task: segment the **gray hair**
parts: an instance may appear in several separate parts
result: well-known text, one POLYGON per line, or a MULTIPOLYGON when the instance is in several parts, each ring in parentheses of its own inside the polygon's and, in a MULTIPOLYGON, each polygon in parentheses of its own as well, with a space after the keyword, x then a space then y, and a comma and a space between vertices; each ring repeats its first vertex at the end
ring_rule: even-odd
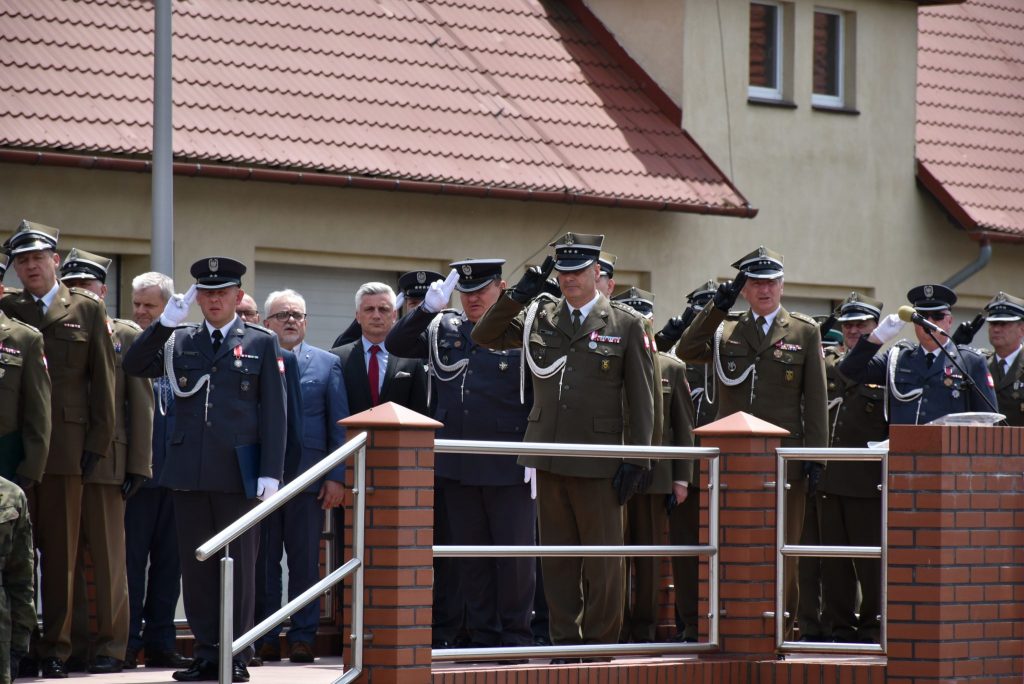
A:
POLYGON ((304 298, 298 293, 291 289, 286 289, 272 292, 267 296, 265 303, 264 314, 269 315, 272 305, 278 300, 284 298, 289 298, 298 300, 304 313, 306 309, 306 303, 304 298))
POLYGON ((160 291, 161 297, 165 303, 174 295, 174 286, 172 278, 162 273, 156 271, 143 273, 135 277, 132 281, 132 285, 133 293, 145 289, 152 287, 157 287, 160 291))
POLYGON ((387 294, 393 308, 396 303, 396 295, 393 289, 389 285, 379 282, 369 282, 362 284, 355 294, 354 300, 357 311, 360 308, 362 300, 365 296, 387 294))

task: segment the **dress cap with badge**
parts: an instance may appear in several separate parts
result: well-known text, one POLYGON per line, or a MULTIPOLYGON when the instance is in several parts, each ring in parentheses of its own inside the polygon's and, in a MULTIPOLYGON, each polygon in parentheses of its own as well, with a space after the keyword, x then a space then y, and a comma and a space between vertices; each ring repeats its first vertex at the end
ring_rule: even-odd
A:
POLYGON ((719 285, 716 281, 709 279, 686 295, 687 302, 692 305, 698 310, 702 309, 707 303, 713 299, 719 285))
MULTIPOLYGON (((821 346, 825 349, 842 345, 844 341, 842 333, 834 327, 832 327, 821 335, 821 346)), ((818 323, 819 329, 828 320, 829 316, 825 315, 816 315, 812 318, 818 323)))
POLYGON ((881 301, 870 298, 858 292, 851 292, 849 296, 843 301, 839 308, 839 312, 835 320, 840 323, 868 320, 879 321, 883 305, 881 301))
POLYGON ((233 286, 241 287, 241 276, 246 273, 246 266, 237 260, 226 257, 207 257, 194 262, 190 269, 190 273, 196 280, 196 289, 220 289, 233 286))
POLYGON ((504 259, 466 259, 450 263, 450 267, 458 272, 458 280, 455 286, 456 290, 463 293, 471 293, 482 289, 491 282, 501 278, 504 259))
POLYGON ((991 322, 1020 322, 1024 321, 1024 299, 1019 298, 1000 291, 996 296, 985 305, 984 312, 986 321, 991 322))
POLYGON ((437 272, 426 270, 406 272, 398 278, 398 292, 404 295, 406 299, 422 300, 430 286, 434 282, 438 280, 444 280, 444 276, 437 272))
POLYGON ((631 287, 612 298, 612 301, 620 302, 634 309, 644 316, 649 317, 653 316, 654 306, 654 294, 636 287, 631 287))
POLYGON ((940 284, 928 284, 914 287, 908 291, 907 296, 908 300, 918 312, 931 312, 949 310, 957 301, 957 297, 953 290, 940 284))
POLYGON ((58 242, 59 230, 39 223, 22 220, 17 230, 3 245, 3 249, 11 256, 28 252, 46 250, 55 250, 58 242))
POLYGON ((108 258, 73 247, 68 254, 67 258, 60 266, 60 281, 79 280, 97 280, 104 284, 112 260, 108 258))
POLYGON ((570 232, 548 245, 555 248, 555 262, 554 269, 561 272, 571 272, 581 270, 591 265, 600 258, 604 235, 578 234, 570 232))
POLYGON ((745 273, 748 278, 767 280, 782 278, 784 274, 783 267, 783 255, 761 246, 759 248, 751 252, 732 264, 733 267, 745 273))
POLYGON ((600 274, 609 278, 613 278, 614 274, 615 264, 617 260, 617 256, 608 252, 601 251, 598 260, 600 267, 600 274))

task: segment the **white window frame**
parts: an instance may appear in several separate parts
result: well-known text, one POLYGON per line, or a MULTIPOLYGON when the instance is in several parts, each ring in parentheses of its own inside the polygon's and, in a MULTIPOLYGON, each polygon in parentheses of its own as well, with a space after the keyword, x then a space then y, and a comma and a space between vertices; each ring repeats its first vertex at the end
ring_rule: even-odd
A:
POLYGON ((846 17, 844 12, 838 10, 815 7, 814 11, 815 15, 819 13, 835 16, 838 20, 837 31, 837 42, 835 46, 837 71, 837 87, 838 95, 828 95, 813 93, 813 61, 811 65, 812 73, 812 89, 811 104, 815 106, 838 108, 846 107, 846 92, 845 71, 847 66, 846 61, 846 17))
MULTIPOLYGON (((749 4, 773 7, 776 13, 775 36, 775 88, 749 85, 749 72, 748 74, 748 97, 752 98, 783 101, 784 97, 784 24, 785 20, 783 3, 766 0, 755 0, 749 4)), ((749 66, 749 26, 748 28, 748 70, 749 66)))

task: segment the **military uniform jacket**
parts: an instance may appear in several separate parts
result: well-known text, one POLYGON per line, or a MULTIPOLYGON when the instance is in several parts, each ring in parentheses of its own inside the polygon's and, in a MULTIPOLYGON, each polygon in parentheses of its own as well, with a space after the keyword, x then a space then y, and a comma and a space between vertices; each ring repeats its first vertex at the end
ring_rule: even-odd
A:
POLYGON ((7 314, 39 329, 42 334, 52 387, 51 400, 52 429, 45 472, 62 475, 80 475, 83 450, 105 456, 109 451, 115 430, 114 389, 114 352, 106 322, 107 318, 104 304, 95 294, 78 288, 68 289, 62 282, 45 316, 41 316, 33 297, 27 291, 12 297, 4 297, 0 305, 7 314))
MULTIPOLYGON (((926 353, 920 345, 899 344, 894 353, 898 353, 895 369, 895 388, 888 387, 888 416, 890 424, 924 424, 951 413, 968 412, 991 412, 992 410, 978 394, 970 388, 960 371, 941 352, 929 369, 926 360, 926 353), (898 399, 898 394, 907 397, 906 401, 898 399)), ((864 336, 840 363, 838 368, 844 375, 858 382, 888 385, 888 353, 876 354, 881 347, 864 336)), ((996 406, 996 399, 992 381, 984 357, 977 351, 969 347, 950 344, 945 349, 955 355, 974 381, 978 388, 996 406)))
MULTIPOLYGON (((687 366, 674 356, 664 353, 659 353, 660 378, 663 412, 663 430, 660 445, 667 446, 688 447, 693 446, 694 414, 689 385, 686 376, 687 366)), ((694 461, 687 459, 660 460, 654 467, 654 475, 649 492, 665 494, 671 493, 673 481, 694 482, 694 461)))
POLYGON ((695 414, 695 427, 700 427, 716 420, 718 404, 714 388, 715 379, 711 367, 707 364, 692 364, 685 364, 687 380, 690 388, 690 392, 695 414))
MULTIPOLYGON (((43 337, 37 330, 19 321, 9 318, 0 310, 0 407, 0 443, 7 444, 8 440, 18 441, 17 445, 12 443, 4 448, 15 449, 23 454, 23 461, 16 467, 19 475, 37 482, 41 480, 47 459, 51 427, 51 383, 46 367, 43 337)), ((21 457, 12 452, 11 457, 21 457)))
MULTIPOLYGON (((843 375, 837 367, 844 355, 834 348, 825 351, 826 373, 828 385, 829 415, 831 428, 830 446, 837 448, 866 448, 869 442, 884 441, 888 436, 888 424, 884 412, 885 391, 883 385, 858 383, 843 375)), ((878 486, 881 482, 881 464, 877 462, 829 462, 820 486, 820 491, 838 495, 875 498, 881 497, 878 486)))
POLYGON ((164 345, 174 332, 172 367, 177 390, 188 392, 196 388, 204 376, 209 376, 208 385, 191 396, 176 396, 174 422, 160 485, 177 490, 243 493, 244 489, 235 447, 259 445, 260 457, 258 476, 282 480, 287 424, 286 400, 283 376, 284 364, 276 336, 261 326, 245 323, 236 317, 216 354, 205 324, 191 324, 170 328, 155 322, 143 332, 124 356, 124 368, 127 373, 144 377, 158 377, 164 373, 164 345))
MULTIPOLYGON (((436 365, 431 380, 436 399, 433 417, 444 425, 437 432, 437 438, 522 442, 526 429, 527 419, 532 403, 532 388, 527 391, 521 404, 519 393, 520 350, 492 351, 475 343, 470 335, 475 325, 462 313, 449 309, 434 315, 418 307, 398 321, 384 343, 391 353, 408 358, 428 358, 431 352, 428 326, 435 317, 441 316, 436 331, 438 361, 448 367, 466 362, 462 370, 446 372, 436 365)), ((523 467, 517 464, 515 456, 498 455, 437 453, 435 463, 435 475, 471 486, 506 486, 523 484, 523 467)))
MULTIPOLYGON (((827 405, 825 369, 817 324, 809 317, 780 308, 763 340, 759 341, 753 315, 749 310, 732 318, 713 306, 706 306, 684 333, 676 349, 677 355, 688 363, 710 363, 715 374, 715 391, 719 418, 743 411, 788 430, 791 434, 783 440, 783 446, 800 447, 826 447, 828 443, 827 405), (736 381, 749 371, 746 379, 733 386, 726 385, 718 375, 715 360, 716 332, 721 324, 722 330, 718 351, 722 372, 729 381, 736 381)), ((790 461, 786 478, 793 481, 801 476, 801 462, 790 461)))
MULTIPOLYGON (((653 341, 647 337, 643 318, 629 307, 611 302, 602 294, 578 331, 574 333, 568 308, 563 298, 539 297, 535 316, 530 325, 528 353, 538 368, 553 366, 565 359, 562 371, 543 377, 532 374, 534 400, 524 440, 534 442, 602 444, 622 444, 624 439, 623 406, 628 412, 629 444, 651 445, 654 422, 654 376, 653 341)), ((522 348, 527 309, 504 294, 477 323, 471 336, 477 344, 493 349, 522 348)), ((613 476, 621 463, 618 459, 535 457, 519 458, 520 464, 564 475, 601 478, 613 476)), ((632 461, 646 466, 646 458, 632 461)))
POLYGON ((12 651, 23 654, 28 652, 30 635, 37 625, 34 588, 35 583, 34 552, 31 527, 26 496, 20 488, 8 480, 0 478, 0 574, 4 596, 0 610, 0 677, 9 682, 9 658, 12 651))
POLYGON ((995 384, 995 389, 998 401, 999 412, 1006 416, 1007 424, 1011 426, 1024 426, 1024 352, 1018 354, 1004 376, 996 367, 996 356, 989 361, 989 368, 995 384))

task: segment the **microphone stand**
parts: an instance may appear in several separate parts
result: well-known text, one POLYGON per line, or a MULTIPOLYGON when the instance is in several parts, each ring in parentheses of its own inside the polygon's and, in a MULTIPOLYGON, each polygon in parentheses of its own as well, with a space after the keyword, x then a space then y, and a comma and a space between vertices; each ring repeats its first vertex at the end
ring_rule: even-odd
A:
MULTIPOLYGON (((978 387, 974 379, 959 362, 958 358, 950 354, 931 329, 927 327, 922 326, 932 340, 937 345, 943 356, 949 359, 954 366, 960 371, 967 385, 982 399, 992 412, 998 414, 998 409, 984 393, 978 387)), ((1005 418, 1000 423, 1007 424, 1005 418)))

